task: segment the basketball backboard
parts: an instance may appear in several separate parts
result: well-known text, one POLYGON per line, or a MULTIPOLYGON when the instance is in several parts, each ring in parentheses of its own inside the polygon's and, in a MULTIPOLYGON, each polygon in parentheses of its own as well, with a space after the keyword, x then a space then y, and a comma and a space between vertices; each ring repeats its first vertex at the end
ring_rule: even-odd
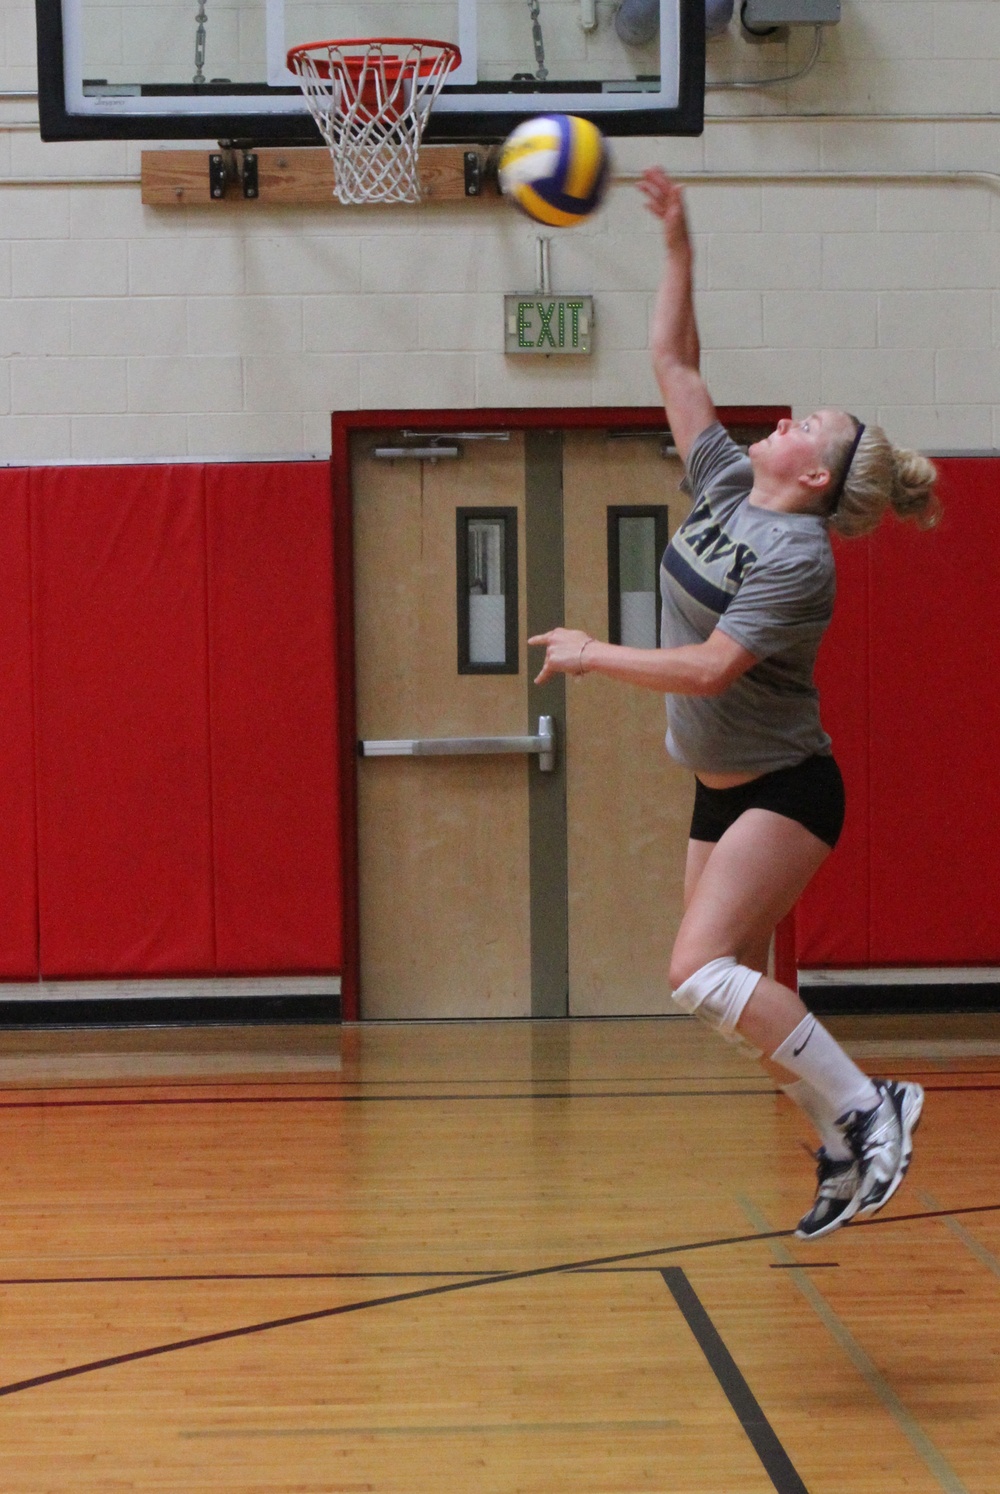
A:
POLYGON ((700 134, 703 120, 705 0, 659 0, 659 23, 651 42, 627 46, 613 26, 617 0, 408 0, 401 6, 397 0, 37 0, 40 122, 43 139, 174 138, 317 144, 319 138, 285 58, 290 46, 319 39, 385 36, 422 36, 458 43, 462 65, 450 75, 427 126, 425 140, 485 142, 502 139, 521 119, 543 112, 578 113, 592 118, 606 134, 700 134))

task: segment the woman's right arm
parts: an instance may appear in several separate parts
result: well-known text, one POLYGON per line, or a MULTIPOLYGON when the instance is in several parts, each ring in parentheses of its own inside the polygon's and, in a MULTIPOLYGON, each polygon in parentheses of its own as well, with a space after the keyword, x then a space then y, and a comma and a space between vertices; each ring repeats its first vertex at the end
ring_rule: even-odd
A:
POLYGON ((651 212, 662 221, 666 255, 663 273, 654 308, 651 343, 653 366, 662 394, 671 432, 683 462, 697 436, 717 419, 715 408, 700 373, 700 348, 693 302, 693 254, 681 191, 659 167, 647 169, 639 184, 651 212))

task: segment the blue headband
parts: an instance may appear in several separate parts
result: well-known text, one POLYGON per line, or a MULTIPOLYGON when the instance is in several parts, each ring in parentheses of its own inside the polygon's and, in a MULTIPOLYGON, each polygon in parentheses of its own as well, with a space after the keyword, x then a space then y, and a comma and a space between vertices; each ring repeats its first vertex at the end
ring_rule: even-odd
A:
POLYGON ((856 424, 856 431, 848 452, 839 480, 835 487, 828 511, 831 515, 836 511, 842 496, 852 464, 863 434, 866 428, 864 424, 852 417, 856 424))

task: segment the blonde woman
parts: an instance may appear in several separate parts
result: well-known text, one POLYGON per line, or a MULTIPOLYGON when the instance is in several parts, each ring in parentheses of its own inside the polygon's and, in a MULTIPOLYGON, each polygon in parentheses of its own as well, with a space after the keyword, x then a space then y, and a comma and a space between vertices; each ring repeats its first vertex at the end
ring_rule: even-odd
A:
POLYGON ((674 441, 686 466, 694 506, 663 556, 662 648, 654 651, 611 645, 562 627, 528 641, 546 648, 539 683, 556 673, 595 674, 666 693, 669 753, 695 773, 695 804, 686 866, 685 910, 669 966, 675 1001, 728 1039, 748 1044, 819 1132, 817 1192, 796 1233, 812 1240, 886 1204, 905 1176, 924 1096, 919 1085, 871 1078, 861 1071, 794 993, 765 974, 773 928, 791 910, 836 843, 844 818, 843 784, 820 715, 813 673, 818 646, 832 615, 835 584, 829 529, 851 536, 870 532, 888 510, 928 528, 938 517, 934 467, 923 456, 893 448, 883 432, 838 409, 821 409, 803 419, 783 421, 744 455, 723 430, 699 370, 700 352, 693 303, 693 256, 681 192, 660 169, 651 169, 640 184, 650 210, 662 223, 666 257, 651 330, 653 362, 674 441))

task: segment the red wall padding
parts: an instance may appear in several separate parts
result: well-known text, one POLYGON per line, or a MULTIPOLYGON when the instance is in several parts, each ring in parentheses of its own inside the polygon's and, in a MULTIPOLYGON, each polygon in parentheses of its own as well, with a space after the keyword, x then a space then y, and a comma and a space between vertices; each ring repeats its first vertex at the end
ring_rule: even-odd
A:
POLYGON ((33 725, 29 499, 29 472, 15 469, 0 472, 0 662, 0 699, 3 703, 3 724, 0 739, 0 979, 31 980, 39 974, 33 725))
POLYGON ((199 467, 42 469, 33 475, 33 532, 41 962, 46 977, 211 972, 214 968, 203 476, 199 467))
POLYGON ((796 957, 801 966, 1000 964, 1000 923, 996 911, 996 826, 1000 821, 1000 780, 994 767, 1000 669, 1000 632, 993 617, 1000 536, 1000 462, 994 459, 954 458, 939 461, 945 518, 930 534, 888 520, 871 539, 838 545, 838 611, 823 651, 820 671, 825 721, 849 786, 848 827, 844 839, 798 907, 796 923, 796 957), (867 919, 861 916, 858 902, 867 883, 867 919))
POLYGON ((339 970, 341 955, 340 857, 335 722, 330 476, 325 463, 245 466, 47 469, 7 476, 3 485, 5 588, 1 588, 9 728, 2 736, 4 819, 11 841, 0 874, 11 879, 0 940, 0 978, 326 972, 339 970))
POLYGON ((340 966, 341 911, 334 661, 330 471, 324 463, 245 467, 221 466, 206 468, 210 680, 217 962, 222 971, 326 970, 340 966))
POLYGON ((997 727, 1000 720, 1000 629, 996 623, 997 557, 1000 553, 1000 462, 988 459, 953 459, 940 462, 945 513, 939 529, 930 536, 899 527, 877 535, 873 544, 870 612, 872 664, 871 719, 872 809, 871 844, 872 885, 871 963, 1000 964, 1000 919, 997 915, 997 827, 1000 823, 1000 779, 996 766, 997 727))

